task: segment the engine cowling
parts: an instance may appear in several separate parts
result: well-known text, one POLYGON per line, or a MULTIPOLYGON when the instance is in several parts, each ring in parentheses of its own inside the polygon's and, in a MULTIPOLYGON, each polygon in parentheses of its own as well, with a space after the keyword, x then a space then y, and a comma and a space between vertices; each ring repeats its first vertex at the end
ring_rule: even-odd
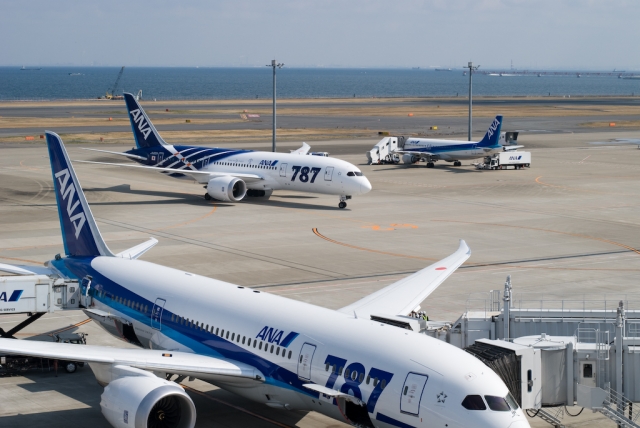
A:
POLYGON ((113 381, 106 387, 101 397, 101 407, 103 415, 114 428, 145 428, 149 427, 178 428, 194 428, 196 420, 196 410, 193 402, 182 387, 173 382, 154 377, 134 376, 128 376, 113 381))
POLYGON ((414 155, 405 153, 405 154, 402 155, 402 160, 404 164, 412 164, 417 162, 418 161, 418 157, 414 155))
POLYGON ((207 187, 207 193, 214 199, 227 202, 236 202, 241 200, 245 197, 247 190, 245 182, 239 178, 231 177, 219 177, 209 180, 207 187))

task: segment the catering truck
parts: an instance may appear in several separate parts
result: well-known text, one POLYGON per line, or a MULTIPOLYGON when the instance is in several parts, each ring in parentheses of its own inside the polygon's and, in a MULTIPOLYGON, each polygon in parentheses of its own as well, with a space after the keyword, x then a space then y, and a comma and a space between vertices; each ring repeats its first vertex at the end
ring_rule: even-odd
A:
POLYGON ((506 151, 495 153, 491 156, 486 156, 482 163, 475 163, 474 166, 478 169, 486 169, 490 170, 505 169, 521 169, 525 167, 530 167, 531 161, 531 152, 506 151))

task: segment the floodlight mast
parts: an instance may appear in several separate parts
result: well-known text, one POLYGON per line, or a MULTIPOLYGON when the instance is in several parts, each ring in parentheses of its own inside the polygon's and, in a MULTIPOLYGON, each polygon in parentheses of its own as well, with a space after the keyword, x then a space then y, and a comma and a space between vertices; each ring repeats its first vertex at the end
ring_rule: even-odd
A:
POLYGON ((273 112, 272 147, 272 152, 276 152, 276 68, 281 68, 286 64, 282 63, 277 63, 276 60, 272 60, 270 64, 265 66, 272 67, 273 71, 273 112))
POLYGON ((462 68, 469 68, 469 97, 468 130, 468 141, 471 141, 472 129, 472 78, 473 72, 477 71, 480 66, 473 66, 473 63, 470 61, 467 66, 462 68))

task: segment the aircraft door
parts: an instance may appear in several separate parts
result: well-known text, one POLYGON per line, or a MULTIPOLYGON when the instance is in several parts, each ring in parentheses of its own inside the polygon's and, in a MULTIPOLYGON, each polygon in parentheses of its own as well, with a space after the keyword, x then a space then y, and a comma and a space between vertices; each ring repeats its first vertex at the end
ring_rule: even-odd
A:
POLYGON ((90 293, 92 281, 92 276, 88 275, 81 280, 80 287, 80 305, 88 309, 92 304, 92 297, 90 293))
POLYGON ((162 317, 164 306, 166 302, 166 299, 157 298, 154 305, 152 309, 151 318, 151 327, 157 330, 161 330, 162 321, 162 317))
POLYGON ((425 385, 428 379, 428 375, 413 373, 409 373, 405 381, 401 394, 400 408, 401 412, 419 416, 420 403, 425 385))
POLYGON ((325 171, 324 180, 327 181, 332 181, 332 178, 334 167, 326 167, 325 171))
POLYGON ((210 159, 209 158, 205 158, 203 161, 203 163, 202 168, 204 169, 208 167, 209 161, 210 159))
POLYGON ((283 163, 285 164, 281 164, 280 167, 279 173, 280 177, 286 177, 287 163, 283 163))
POLYGON ((300 379, 306 380, 310 380, 311 376, 311 372, 312 362, 313 356, 316 350, 316 346, 308 343, 304 343, 299 356, 298 361, 298 375, 300 379))

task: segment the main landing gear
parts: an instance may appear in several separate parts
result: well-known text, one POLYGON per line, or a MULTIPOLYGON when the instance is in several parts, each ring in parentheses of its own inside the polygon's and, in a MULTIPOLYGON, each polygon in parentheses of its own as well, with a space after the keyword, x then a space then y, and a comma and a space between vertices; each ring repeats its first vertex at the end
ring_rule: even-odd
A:
POLYGON ((459 161, 455 161, 453 164, 453 166, 457 167, 458 166, 462 166, 461 162, 459 161))
POLYGON ((213 198, 207 193, 205 193, 204 196, 205 200, 209 201, 210 200, 213 198))
POLYGON ((350 195, 343 195, 345 196, 340 196, 340 201, 338 205, 339 208, 342 209, 346 208, 347 206, 346 200, 352 199, 350 195))
POLYGON ((427 162, 426 167, 427 168, 434 168, 435 165, 434 162, 427 162))

